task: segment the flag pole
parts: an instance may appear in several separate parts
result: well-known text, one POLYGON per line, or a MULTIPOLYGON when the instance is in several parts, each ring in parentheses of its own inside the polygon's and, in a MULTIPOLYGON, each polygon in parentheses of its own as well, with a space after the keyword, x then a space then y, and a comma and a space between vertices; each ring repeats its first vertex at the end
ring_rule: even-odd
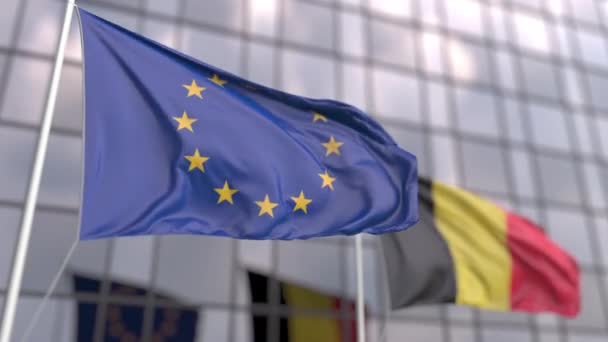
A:
POLYGON ((34 215, 48 143, 57 96, 66 47, 75 4, 75 0, 67 0, 65 15, 48 95, 39 135, 36 153, 28 188, 26 200, 23 211, 20 230, 12 266, 7 296, 4 306, 0 334, 0 342, 10 342, 16 311, 17 302, 22 281, 24 268, 31 234, 34 215))
POLYGON ((362 234, 355 235, 356 273, 357 295, 356 301, 357 325, 357 342, 366 342, 365 306, 364 295, 363 270, 363 261, 362 234))

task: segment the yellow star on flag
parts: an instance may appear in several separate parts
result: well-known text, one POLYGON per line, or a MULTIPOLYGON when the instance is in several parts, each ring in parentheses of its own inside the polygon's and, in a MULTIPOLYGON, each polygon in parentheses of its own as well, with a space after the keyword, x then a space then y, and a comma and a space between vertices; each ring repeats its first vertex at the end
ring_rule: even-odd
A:
POLYGON ((204 163, 208 161, 210 157, 201 156, 199 151, 200 150, 196 149, 193 155, 186 155, 185 157, 190 163, 188 171, 191 171, 195 169, 199 169, 200 171, 205 172, 204 163))
POLYGON ((332 136, 331 136, 329 141, 326 143, 321 144, 326 148, 326 156, 328 156, 332 154, 333 153, 340 155, 341 154, 339 149, 343 144, 343 142, 336 141, 334 137, 332 136))
POLYGON ((187 97, 196 96, 201 99, 202 99, 202 92, 207 88, 199 86, 198 85, 195 80, 192 80, 191 84, 189 85, 183 84, 185 85, 181 85, 188 90, 188 92, 187 97))
POLYGON ((291 198, 295 203, 295 205, 293 211, 302 210, 303 212, 307 214, 307 205, 311 203, 312 201, 311 199, 307 199, 304 194, 302 190, 299 195, 299 197, 291 197, 291 198))
POLYGON ((212 82, 218 85, 223 87, 224 84, 228 82, 225 80, 220 79, 218 75, 216 74, 214 74, 213 77, 209 78, 208 79, 212 82))
POLYGON ((272 217, 274 217, 273 213, 273 209, 279 205, 276 203, 271 202, 268 195, 266 195, 263 201, 256 201, 255 203, 260 207, 259 216, 262 216, 263 214, 267 214, 272 217))
POLYGON ((313 112, 313 122, 321 121, 323 122, 327 122, 328 120, 325 116, 317 112, 313 112))
POLYGON ((328 187, 332 190, 334 190, 333 183, 336 179, 336 178, 330 176, 326 170, 325 173, 321 173, 317 174, 322 178, 323 181, 322 188, 328 187))
POLYGON ((234 204, 233 201, 232 196, 239 191, 236 189, 231 189, 229 186, 227 181, 225 181, 223 188, 215 188, 214 191, 219 194, 218 202, 217 203, 219 204, 225 201, 229 202, 230 204, 234 204))
POLYGON ((187 129, 191 132, 193 132, 192 124, 197 121, 199 120, 197 119, 196 119, 188 117, 187 113, 184 111, 181 117, 173 117, 173 119, 179 123, 177 130, 187 129))

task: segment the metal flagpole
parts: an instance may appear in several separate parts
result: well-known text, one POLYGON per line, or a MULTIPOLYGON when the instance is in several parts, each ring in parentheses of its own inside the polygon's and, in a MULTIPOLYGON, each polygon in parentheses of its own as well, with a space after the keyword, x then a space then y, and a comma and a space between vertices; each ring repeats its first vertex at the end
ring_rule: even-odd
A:
POLYGON ((366 340, 365 308, 364 295, 363 272, 363 260, 362 239, 362 235, 358 233, 355 237, 356 270, 357 296, 356 302, 357 320, 357 332, 358 342, 365 342, 366 340))
POLYGON ((18 297, 22 281, 24 268, 31 234, 34 215, 40 184, 48 143, 52 122, 66 46, 76 0, 68 0, 67 2, 63 26, 61 34, 51 82, 39 136, 35 158, 31 174, 26 200, 23 211, 19 236, 13 262, 8 290, 3 312, 3 318, 0 333, 0 342, 10 342, 11 334, 14 322, 18 297))

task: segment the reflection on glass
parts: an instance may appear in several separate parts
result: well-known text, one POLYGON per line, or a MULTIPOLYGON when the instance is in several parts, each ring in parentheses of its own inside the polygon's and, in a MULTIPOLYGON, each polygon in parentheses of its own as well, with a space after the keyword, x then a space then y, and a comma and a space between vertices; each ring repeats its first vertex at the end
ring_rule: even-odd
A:
POLYGON ((445 11, 447 13, 448 25, 450 29, 477 36, 484 36, 485 33, 483 29, 481 14, 481 8, 482 4, 476 0, 451 0, 447 1, 444 1, 445 11))
POLYGON ((546 53, 550 53, 550 48, 546 25, 544 21, 539 17, 531 15, 516 12, 513 16, 517 35, 517 42, 522 46, 526 48, 537 52, 546 53))
MULTIPOLYGON (((284 1, 286 14, 284 24, 285 32, 284 36, 286 40, 292 41, 297 43, 329 49, 333 47, 333 31, 332 14, 328 8, 321 6, 298 1, 284 1)), ((343 38, 348 40, 348 37, 343 38)))
POLYGON ((414 56, 415 47, 414 40, 414 33, 409 29, 393 24, 389 24, 378 21, 373 21, 371 26, 372 32, 372 52, 374 59, 383 62, 399 65, 414 67, 415 63, 414 56))
POLYGON ((383 69, 378 68, 373 71, 374 92, 376 108, 378 115, 390 117, 398 120, 402 120, 420 122, 421 118, 419 99, 420 99, 418 82, 416 78, 399 74, 383 69))
POLYGON ((369 0, 369 3, 372 10, 386 14, 396 16, 403 16, 407 17, 411 16, 411 5, 412 0, 369 0))
POLYGON ((527 92, 530 94, 557 100, 558 98, 557 82, 554 67, 548 62, 521 56, 521 60, 524 74, 524 86, 527 92))
POLYGON ((530 116, 532 125, 533 137, 535 144, 546 147, 570 151, 570 146, 565 113, 557 108, 542 105, 532 104, 530 107, 530 116))
POLYGON ((540 174, 540 179, 542 186, 542 194, 544 199, 550 201, 556 201, 576 205, 580 204, 580 192, 577 185, 575 167, 572 160, 542 155, 538 155, 537 158, 540 174))
POLYGON ((608 68, 608 53, 606 45, 604 41, 605 38, 598 33, 592 31, 582 30, 578 30, 577 35, 580 46, 580 52, 582 55, 583 62, 593 65, 608 68))
POLYGON ((206 1, 194 0, 182 0, 186 1, 185 10, 185 15, 187 18, 196 22, 202 22, 226 28, 235 29, 241 29, 242 19, 241 13, 243 1, 239 0, 206 1))
POLYGON ((494 96, 489 93, 474 90, 462 87, 458 87, 455 93, 456 96, 457 122, 459 130, 469 133, 483 135, 491 137, 498 137, 498 131, 497 116, 494 96))
POLYGON ((51 64, 47 61, 23 57, 13 61, 12 67, 9 71, 8 83, 0 116, 2 118, 31 123, 38 123, 42 115, 42 112, 50 77, 51 64))
POLYGON ((505 194, 507 190, 505 170, 506 166, 503 159, 503 155, 498 146, 466 141, 461 142, 462 150, 462 162, 465 174, 464 176, 466 187, 476 190, 482 189, 505 194))
POLYGON ((525 330, 521 330, 500 328, 495 328, 484 327, 482 330, 482 334, 484 341, 501 342, 511 342, 515 341, 520 342, 532 342, 532 338, 530 332, 525 330))
POLYGON ((335 65, 332 60, 314 55, 301 53, 290 50, 284 50, 283 55, 282 86, 286 91, 300 95, 316 98, 335 98, 335 83, 334 71, 335 65))

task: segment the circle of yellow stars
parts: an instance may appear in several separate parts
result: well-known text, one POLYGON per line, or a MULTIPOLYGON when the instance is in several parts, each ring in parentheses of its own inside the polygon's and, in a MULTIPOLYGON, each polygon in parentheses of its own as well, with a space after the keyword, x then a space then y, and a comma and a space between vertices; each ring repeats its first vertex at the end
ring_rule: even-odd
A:
MULTIPOLYGON (((191 155, 185 155, 184 157, 189 163, 188 172, 199 171, 205 174, 205 163, 209 161, 210 157, 201 154, 200 149, 196 148, 191 155)), ((232 186, 227 178, 222 187, 212 189, 217 193, 218 197, 217 204, 227 203, 233 206, 234 202, 233 196, 240 191, 232 186)), ((194 133, 194 129, 193 125, 199 121, 199 119, 192 117, 184 110, 181 116, 172 118, 177 122, 177 132, 184 130, 194 133)), ((280 204, 272 201, 267 193, 262 200, 254 202, 259 208, 258 216, 266 215, 274 219, 274 214, 273 210, 280 204)), ((308 215, 308 206, 314 201, 310 198, 307 198, 303 190, 296 196, 289 197, 293 203, 293 212, 300 211, 308 215)), ((327 142, 320 143, 325 149, 325 156, 329 157, 333 155, 341 155, 341 148, 344 144, 331 135, 327 142)), ((198 84, 196 80, 192 79, 191 83, 182 85, 187 91, 186 98, 194 97, 203 100, 203 93, 207 88, 198 84)), ((321 173, 317 173, 321 180, 321 187, 333 191, 336 178, 329 174, 328 169, 321 173)), ((329 122, 328 118, 324 115, 316 111, 312 111, 312 124, 323 124, 329 122)), ((219 87, 223 88, 229 81, 220 78, 218 74, 214 73, 211 77, 207 78, 208 81, 219 87)))

